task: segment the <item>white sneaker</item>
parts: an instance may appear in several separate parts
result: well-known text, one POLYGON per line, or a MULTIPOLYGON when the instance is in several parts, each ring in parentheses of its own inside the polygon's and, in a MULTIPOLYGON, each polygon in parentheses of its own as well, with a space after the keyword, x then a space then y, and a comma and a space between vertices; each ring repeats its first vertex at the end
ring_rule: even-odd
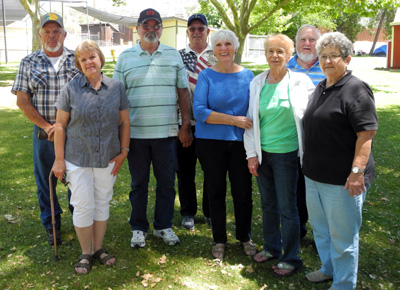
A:
POLYGON ((180 241, 178 237, 173 231, 171 228, 165 228, 167 229, 158 230, 154 230, 154 236, 162 238, 164 241, 166 243, 172 246, 173 245, 180 244, 180 241))
POLYGON ((138 230, 134 230, 133 233, 131 241, 131 247, 134 248, 141 248, 145 247, 146 243, 145 239, 147 236, 147 232, 145 232, 138 230))

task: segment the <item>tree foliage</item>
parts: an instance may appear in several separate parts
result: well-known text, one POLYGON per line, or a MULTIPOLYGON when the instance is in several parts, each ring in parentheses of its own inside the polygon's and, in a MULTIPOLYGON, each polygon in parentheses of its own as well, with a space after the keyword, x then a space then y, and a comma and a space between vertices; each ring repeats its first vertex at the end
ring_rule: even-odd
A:
POLYGON ((383 8, 400 5, 400 0, 377 0, 371 1, 349 0, 240 0, 199 0, 201 6, 203 11, 210 11, 211 4, 219 15, 223 23, 223 27, 233 31, 237 36, 239 40, 240 46, 235 58, 236 63, 240 64, 246 37, 250 32, 260 34, 267 34, 271 32, 290 31, 293 36, 296 30, 303 24, 308 23, 331 30, 335 29, 339 25, 342 27, 346 26, 339 21, 334 20, 346 15, 351 19, 358 17, 371 17, 376 15, 377 11, 383 8), (354 14, 358 14, 355 16, 350 16, 354 14))

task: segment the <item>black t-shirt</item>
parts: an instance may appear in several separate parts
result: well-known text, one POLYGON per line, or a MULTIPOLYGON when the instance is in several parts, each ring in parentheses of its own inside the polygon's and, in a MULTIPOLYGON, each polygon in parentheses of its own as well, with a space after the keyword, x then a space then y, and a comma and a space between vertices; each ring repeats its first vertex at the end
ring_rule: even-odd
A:
MULTIPOLYGON (((347 71, 347 74, 331 87, 326 88, 326 80, 322 81, 316 88, 312 97, 309 102, 303 118, 305 150, 303 160, 303 171, 304 175, 313 180, 318 182, 336 185, 344 185, 351 170, 355 152, 355 148, 357 137, 357 132, 378 129, 378 125, 373 93, 369 85, 351 74, 351 71, 347 71)), ((364 175, 365 184, 370 185, 374 178, 374 162, 371 151, 364 175)))

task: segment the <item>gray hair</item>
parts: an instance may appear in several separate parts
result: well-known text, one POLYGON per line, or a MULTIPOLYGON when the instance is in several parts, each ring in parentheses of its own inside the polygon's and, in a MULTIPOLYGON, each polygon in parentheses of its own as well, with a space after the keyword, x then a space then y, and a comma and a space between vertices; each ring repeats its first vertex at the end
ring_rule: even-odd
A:
POLYGON ((318 40, 321 36, 321 33, 319 29, 314 26, 309 24, 304 24, 306 25, 302 25, 298 30, 295 38, 297 44, 300 33, 300 31, 304 28, 312 28, 317 34, 317 38, 318 40))
POLYGON ((330 32, 321 36, 321 37, 317 42, 316 46, 316 50, 318 55, 319 56, 321 52, 324 48, 329 47, 339 48, 340 51, 343 59, 344 59, 350 55, 351 55, 352 51, 352 42, 343 34, 339 32, 330 32))
POLYGON ((291 39, 286 35, 279 33, 275 34, 271 34, 266 37, 264 43, 264 47, 265 51, 267 51, 269 42, 270 41, 273 39, 277 39, 281 41, 285 44, 285 50, 288 50, 286 51, 290 56, 293 54, 294 50, 294 43, 292 39, 291 39))
POLYGON ((235 33, 229 30, 219 30, 211 35, 211 45, 214 52, 215 44, 221 41, 230 41, 233 45, 233 46, 236 51, 239 47, 239 41, 235 33))

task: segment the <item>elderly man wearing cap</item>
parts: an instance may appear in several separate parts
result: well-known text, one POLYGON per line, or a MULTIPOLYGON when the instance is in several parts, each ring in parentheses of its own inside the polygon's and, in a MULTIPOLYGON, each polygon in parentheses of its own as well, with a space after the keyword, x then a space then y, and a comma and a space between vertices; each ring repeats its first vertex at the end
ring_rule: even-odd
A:
MULTIPOLYGON (((188 27, 186 31, 189 41, 189 45, 185 48, 179 50, 187 73, 189 84, 189 95, 191 110, 191 128, 193 136, 195 132, 195 121, 192 110, 193 102, 193 96, 197 81, 198 75, 202 70, 212 65, 211 58, 213 54, 211 46, 206 42, 210 31, 206 17, 201 14, 197 13, 192 15, 188 19, 188 27)), ((197 203, 195 179, 196 171, 197 156, 195 152, 195 138, 189 147, 183 147, 181 143, 178 143, 178 149, 177 153, 178 161, 178 168, 177 172, 179 197, 181 208, 180 212, 182 216, 182 227, 190 230, 194 230, 194 217, 197 212, 197 203)), ((210 223, 210 212, 208 202, 208 196, 205 188, 205 183, 203 183, 203 203, 202 201, 203 212, 207 222, 210 223)))
POLYGON ((174 184, 176 167, 176 148, 177 136, 184 147, 190 146, 193 138, 190 129, 190 109, 188 95, 188 81, 182 60, 177 50, 161 44, 159 40, 162 33, 162 21, 159 13, 153 9, 146 9, 140 13, 136 29, 140 37, 140 42, 133 47, 126 50, 119 56, 114 73, 114 78, 122 81, 126 89, 126 93, 131 104, 130 110, 131 134, 130 146, 128 156, 128 163, 132 181, 129 196, 132 208, 130 222, 133 233, 131 241, 131 248, 143 248, 146 243, 145 239, 149 228, 147 217, 148 187, 151 162, 157 183, 156 188, 156 196, 153 226, 155 236, 161 238, 170 245, 177 245, 180 241, 171 228, 174 208, 175 194, 174 184), (178 130, 178 119, 176 109, 176 95, 182 116, 182 125, 178 130))
MULTIPOLYGON (((47 233, 47 240, 49 244, 53 244, 53 236, 51 218, 51 213, 49 191, 49 176, 55 158, 53 141, 54 133, 54 125, 56 118, 56 108, 54 104, 62 88, 79 73, 74 64, 74 52, 64 47, 64 41, 67 33, 64 29, 63 21, 62 17, 54 13, 48 13, 41 18, 41 27, 39 34, 42 44, 42 49, 36 51, 22 59, 19 69, 12 88, 12 93, 17 94, 17 104, 23 113, 33 124, 33 152, 34 174, 37 187, 37 194, 41 213, 40 216, 47 233), (37 137, 40 130, 47 132, 48 139, 42 140, 37 137)), ((61 244, 61 235, 60 231, 62 210, 58 202, 57 196, 54 196, 54 205, 56 224, 56 243, 61 244)), ((54 194, 55 192, 56 178, 54 177, 52 184, 54 194)))

